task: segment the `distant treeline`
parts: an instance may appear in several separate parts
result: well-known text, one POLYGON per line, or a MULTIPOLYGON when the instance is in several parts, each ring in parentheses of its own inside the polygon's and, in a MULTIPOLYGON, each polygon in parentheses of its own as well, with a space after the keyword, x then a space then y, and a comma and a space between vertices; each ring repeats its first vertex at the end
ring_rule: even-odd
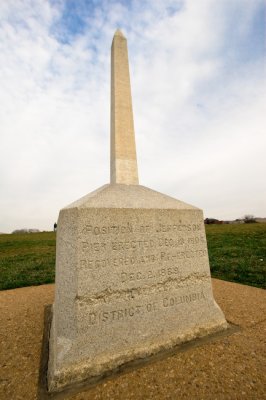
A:
POLYGON ((266 218, 257 218, 252 215, 246 215, 242 218, 233 220, 220 220, 213 218, 206 218, 204 221, 205 224, 238 224, 249 223, 266 222, 266 218))

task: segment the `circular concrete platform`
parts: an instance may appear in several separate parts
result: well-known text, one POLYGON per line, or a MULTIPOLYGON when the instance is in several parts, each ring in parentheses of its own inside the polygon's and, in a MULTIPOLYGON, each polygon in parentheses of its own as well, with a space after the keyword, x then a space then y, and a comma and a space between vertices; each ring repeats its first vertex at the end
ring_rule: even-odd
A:
MULTIPOLYGON (((142 399, 229 399, 266 399, 266 291, 251 287, 212 279, 215 299, 222 309, 228 322, 240 326, 241 329, 227 336, 219 338, 213 341, 203 343, 196 347, 189 347, 184 351, 163 358, 141 367, 113 377, 93 387, 66 397, 75 400, 142 399)), ((44 312, 45 306, 53 303, 54 285, 44 285, 44 286, 24 288, 0 292, 0 400, 25 400, 38 399, 38 387, 40 362, 44 324, 44 312)))

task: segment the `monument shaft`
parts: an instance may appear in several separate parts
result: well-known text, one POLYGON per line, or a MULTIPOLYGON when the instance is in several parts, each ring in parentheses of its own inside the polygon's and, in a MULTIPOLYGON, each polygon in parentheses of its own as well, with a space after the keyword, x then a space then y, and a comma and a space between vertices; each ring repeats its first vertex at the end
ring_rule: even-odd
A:
POLYGON ((134 127, 130 82, 127 46, 127 40, 119 30, 114 34, 111 51, 111 183, 128 184, 138 185, 138 174, 135 142, 134 127))

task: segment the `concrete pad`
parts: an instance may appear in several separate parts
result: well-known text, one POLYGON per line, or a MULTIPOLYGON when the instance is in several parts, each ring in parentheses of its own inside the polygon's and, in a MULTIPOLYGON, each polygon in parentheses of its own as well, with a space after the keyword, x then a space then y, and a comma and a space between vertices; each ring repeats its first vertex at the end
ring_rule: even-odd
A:
MULTIPOLYGON (((239 325, 242 329, 228 336, 222 337, 210 342, 203 343, 197 347, 189 347, 183 351, 167 357, 163 357, 152 363, 116 376, 77 394, 72 394, 68 397, 74 400, 111 399, 248 399, 266 399, 266 323, 265 319, 266 311, 266 291, 260 289, 212 279, 215 299, 224 311, 227 321, 239 325)), ((0 292, 0 360, 1 368, 0 391, 0 399, 25 400, 37 399, 39 370, 42 342, 44 309, 46 305, 52 304, 54 300, 54 285, 46 285, 38 287, 32 287, 0 292)))

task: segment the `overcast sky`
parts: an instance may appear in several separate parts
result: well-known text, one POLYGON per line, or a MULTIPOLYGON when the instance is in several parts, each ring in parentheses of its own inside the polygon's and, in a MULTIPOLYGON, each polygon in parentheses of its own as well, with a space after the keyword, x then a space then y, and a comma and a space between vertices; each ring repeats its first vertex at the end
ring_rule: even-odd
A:
POLYGON ((265 0, 119 0, 50 0, 2 0, 0 4, 0 144, 0 233, 24 227, 51 231, 60 209, 109 181, 110 111, 110 48, 113 35, 117 27, 122 30, 128 41, 135 128, 140 184, 172 196, 203 209, 205 216, 223 219, 236 219, 247 213, 266 218, 266 155, 265 18, 265 0))

